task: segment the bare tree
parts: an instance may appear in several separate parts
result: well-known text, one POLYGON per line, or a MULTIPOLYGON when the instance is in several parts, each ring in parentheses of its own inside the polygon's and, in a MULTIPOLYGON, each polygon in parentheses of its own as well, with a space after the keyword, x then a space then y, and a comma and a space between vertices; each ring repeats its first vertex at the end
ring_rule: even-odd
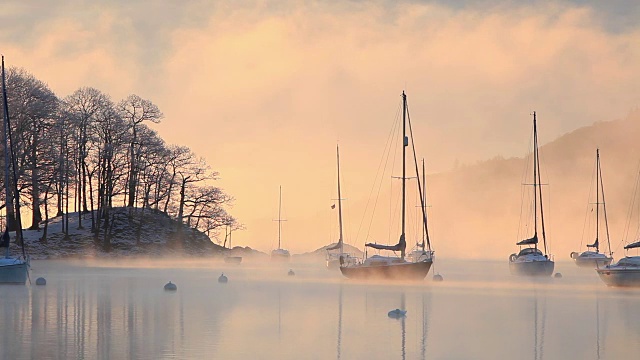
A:
POLYGON ((127 123, 132 135, 130 145, 130 166, 128 178, 128 201, 127 206, 132 208, 135 204, 136 192, 138 177, 141 145, 139 141, 138 133, 139 127, 144 121, 150 121, 154 123, 159 123, 164 116, 157 106, 150 101, 143 99, 136 95, 130 95, 118 104, 118 110, 121 116, 127 123))

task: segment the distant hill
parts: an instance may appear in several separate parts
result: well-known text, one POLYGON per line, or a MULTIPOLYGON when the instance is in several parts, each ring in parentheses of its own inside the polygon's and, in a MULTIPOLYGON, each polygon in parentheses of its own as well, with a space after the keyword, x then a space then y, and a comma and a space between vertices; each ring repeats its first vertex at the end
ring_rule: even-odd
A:
MULTIPOLYGON (((585 216, 595 197, 589 198, 589 192, 593 182, 596 148, 600 148, 601 161, 612 246, 619 256, 623 254, 620 243, 640 159, 640 112, 636 111, 624 119, 597 123, 573 131, 545 144, 546 139, 539 139, 542 175, 543 188, 546 229, 551 251, 558 259, 567 260, 571 251, 579 250, 585 226, 585 216)), ((460 257, 476 257, 507 258, 510 253, 517 250, 515 242, 519 240, 518 229, 521 213, 526 213, 526 209, 521 208, 522 184, 531 178, 531 158, 497 158, 462 167, 449 172, 431 175, 427 178, 434 245, 440 255, 460 257)), ((595 235, 585 230, 585 238, 592 243, 595 235)), ((523 146, 532 141, 523 134, 523 146)), ((529 229, 522 234, 532 234, 534 229, 529 229)), ((545 127, 544 120, 538 122, 539 127, 545 127)))
POLYGON ((244 247, 240 246, 234 246, 232 250, 226 249, 224 251, 224 256, 240 256, 244 258, 266 259, 270 256, 263 252, 253 249, 248 246, 244 247))
MULTIPOLYGON (((326 257, 327 251, 326 249, 337 244, 334 243, 322 247, 310 252, 299 254, 294 254, 292 258, 299 260, 311 260, 309 261, 324 260, 326 257)), ((344 252, 361 258, 363 256, 363 252, 357 248, 348 244, 344 244, 344 252)), ((337 252, 337 250, 332 250, 332 252, 337 252)))
MULTIPOLYGON (((89 214, 83 214, 82 222, 83 228, 78 230, 78 213, 69 214, 69 236, 65 238, 62 228, 61 217, 49 218, 46 241, 42 240, 44 224, 38 230, 23 230, 27 252, 32 259, 40 259, 74 257, 109 257, 142 256, 156 257, 169 256, 221 256, 226 249, 212 242, 206 234, 194 229, 183 226, 181 234, 177 230, 178 223, 160 211, 146 209, 142 215, 141 209, 113 208, 113 232, 110 251, 105 251, 102 243, 104 235, 96 239, 90 230, 91 224, 89 214)), ((11 250, 13 254, 19 254, 19 249, 14 242, 11 250)))

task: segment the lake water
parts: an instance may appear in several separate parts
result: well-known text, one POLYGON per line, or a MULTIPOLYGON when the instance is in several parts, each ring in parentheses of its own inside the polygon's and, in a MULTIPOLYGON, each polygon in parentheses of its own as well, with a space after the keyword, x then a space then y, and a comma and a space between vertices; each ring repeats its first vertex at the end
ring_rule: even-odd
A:
POLYGON ((433 283, 431 271, 424 282, 400 284, 359 282, 343 279, 339 272, 325 269, 322 264, 290 264, 278 266, 256 263, 229 266, 221 262, 128 262, 94 264, 56 261, 33 261, 31 278, 46 277, 47 286, 0 286, 0 359, 635 359, 640 358, 640 290, 606 288, 593 270, 581 269, 569 262, 555 264, 563 278, 532 281, 509 276, 507 262, 449 261, 437 259, 436 270, 444 276, 444 283, 433 283), (397 308, 408 310, 403 319, 389 318, 387 312, 397 308), (177 293, 165 292, 162 287, 170 280, 178 285, 177 293), (220 285, 216 279, 224 271, 230 283, 220 285), (286 276, 290 267, 296 272, 296 276, 286 276))

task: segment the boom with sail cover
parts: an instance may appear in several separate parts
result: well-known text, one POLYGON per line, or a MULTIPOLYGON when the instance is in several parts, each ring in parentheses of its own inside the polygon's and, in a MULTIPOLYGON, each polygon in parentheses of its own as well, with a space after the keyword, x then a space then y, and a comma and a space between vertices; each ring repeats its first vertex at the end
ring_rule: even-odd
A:
POLYGON ((636 242, 629 244, 624 247, 624 249, 627 249, 640 248, 640 241, 636 242))
POLYGON ((538 243, 538 239, 537 234, 532 237, 527 239, 525 239, 515 244, 520 246, 525 245, 529 245, 536 244, 538 243))
POLYGON ((395 245, 386 245, 370 243, 365 244, 365 246, 380 250, 400 251, 401 252, 401 256, 404 257, 406 248, 405 234, 402 234, 399 239, 399 243, 395 245))

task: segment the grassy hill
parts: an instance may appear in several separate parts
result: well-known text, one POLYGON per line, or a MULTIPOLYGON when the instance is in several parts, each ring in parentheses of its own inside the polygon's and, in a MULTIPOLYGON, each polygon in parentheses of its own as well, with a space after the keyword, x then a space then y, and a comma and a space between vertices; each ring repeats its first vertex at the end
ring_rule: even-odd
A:
MULTIPOLYGON (((212 242, 207 235, 199 231, 185 226, 179 232, 177 222, 160 211, 146 209, 143 215, 140 209, 117 208, 113 210, 113 232, 110 251, 105 251, 103 244, 103 234, 97 239, 90 230, 91 226, 90 214, 83 214, 82 222, 83 228, 79 229, 78 213, 69 214, 69 233, 67 237, 62 230, 62 217, 49 219, 46 240, 42 239, 44 225, 41 225, 39 230, 23 230, 27 252, 33 259, 38 259, 72 257, 108 257, 141 256, 159 257, 164 256, 210 256, 221 255, 227 250, 212 242)), ((12 253, 16 255, 20 252, 16 244, 12 244, 12 253)))

